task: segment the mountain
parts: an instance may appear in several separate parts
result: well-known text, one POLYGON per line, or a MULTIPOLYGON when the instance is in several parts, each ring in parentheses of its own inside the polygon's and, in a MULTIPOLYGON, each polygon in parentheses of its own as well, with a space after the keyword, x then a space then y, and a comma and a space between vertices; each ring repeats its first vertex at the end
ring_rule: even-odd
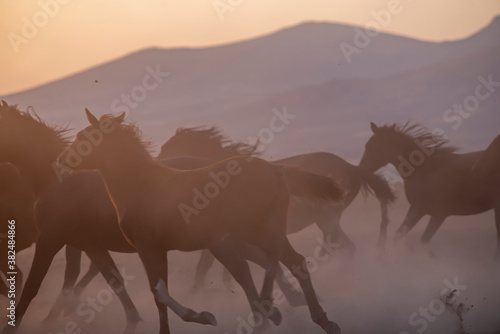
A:
POLYGON ((80 128, 84 125, 83 108, 87 107, 98 114, 127 110, 130 118, 139 122, 143 131, 160 144, 178 127, 205 124, 219 124, 230 134, 242 139, 250 130, 256 132, 272 118, 271 108, 288 107, 305 113, 334 115, 319 119, 322 124, 312 124, 314 120, 303 116, 303 130, 315 136, 310 126, 330 127, 341 122, 343 131, 338 136, 351 132, 358 127, 348 128, 354 123, 364 127, 369 118, 384 120, 406 120, 419 105, 421 110, 440 110, 449 105, 452 95, 457 99, 474 88, 460 86, 458 82, 448 82, 455 76, 462 77, 471 70, 468 57, 482 64, 486 60, 476 56, 477 52, 483 52, 491 63, 497 55, 500 42, 500 18, 496 18, 487 28, 465 39, 452 42, 432 43, 384 33, 372 38, 369 44, 353 56, 348 64, 340 46, 348 44, 355 45, 355 36, 361 30, 351 26, 329 23, 306 23, 285 29, 269 35, 231 44, 204 48, 150 49, 140 51, 48 84, 3 97, 8 103, 19 103, 22 108, 32 104, 41 117, 50 122, 80 128), (147 76, 156 69, 169 75, 158 76, 158 83, 147 76), (427 94, 432 94, 434 101, 441 96, 440 104, 426 102, 427 94), (434 84, 442 70, 444 85, 434 84), (136 96, 129 105, 125 100, 126 95, 136 96), (452 64, 463 61, 465 68, 452 64), (372 110, 370 117, 366 116, 366 110, 372 110), (391 117, 382 116, 394 113, 391 117))
MULTIPOLYGON (((272 109, 286 107, 289 113, 296 114, 297 121, 292 122, 285 132, 294 135, 294 145, 286 149, 287 136, 277 137, 276 149, 270 153, 284 155, 313 149, 334 152, 355 161, 361 156, 366 141, 369 135, 369 122, 373 121, 379 124, 404 123, 409 120, 417 121, 432 129, 441 129, 454 145, 461 147, 466 151, 484 148, 500 131, 500 45, 484 48, 465 56, 459 57, 416 70, 377 79, 370 78, 334 79, 322 84, 305 85, 262 100, 239 106, 221 106, 222 118, 226 126, 237 121, 237 115, 259 114, 253 118, 262 119, 269 116, 272 109), (477 85, 484 86, 483 82, 493 80, 493 92, 489 92, 487 86, 479 89, 480 94, 490 94, 485 100, 476 99, 479 103, 476 109, 469 112, 464 107, 464 116, 450 110, 456 104, 473 103, 477 85), (324 140, 332 137, 345 139, 336 141, 324 140)), ((259 128, 254 122, 249 122, 246 127, 259 128)))

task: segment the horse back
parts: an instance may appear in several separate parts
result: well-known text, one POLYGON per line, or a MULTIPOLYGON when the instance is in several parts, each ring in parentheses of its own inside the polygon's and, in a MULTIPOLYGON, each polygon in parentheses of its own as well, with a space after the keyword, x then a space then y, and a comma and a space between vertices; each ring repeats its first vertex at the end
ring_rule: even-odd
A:
POLYGON ((410 177, 405 180, 405 192, 410 204, 420 207, 428 214, 455 215, 468 215, 475 214, 486 211, 492 208, 494 197, 493 188, 491 184, 475 177, 472 173, 472 168, 475 162, 482 152, 472 152, 464 154, 448 154, 434 157, 420 167, 416 167, 414 173, 410 177))

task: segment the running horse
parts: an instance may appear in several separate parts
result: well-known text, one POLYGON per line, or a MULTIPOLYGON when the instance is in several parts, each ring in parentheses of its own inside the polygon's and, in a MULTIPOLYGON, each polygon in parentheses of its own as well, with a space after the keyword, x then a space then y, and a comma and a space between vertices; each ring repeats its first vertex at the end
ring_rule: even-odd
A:
POLYGON ((125 309, 127 318, 126 333, 133 333, 140 318, 136 308, 130 299, 124 287, 124 280, 110 255, 108 250, 133 253, 135 249, 125 240, 118 225, 115 211, 99 173, 94 172, 75 174, 59 180, 54 170, 55 160, 68 143, 65 129, 46 125, 29 107, 27 112, 22 112, 15 106, 2 101, 0 108, 0 162, 10 162, 17 170, 29 188, 32 199, 26 212, 34 216, 34 224, 29 225, 29 234, 37 234, 34 258, 23 290, 16 306, 16 326, 6 325, 2 333, 14 333, 20 326, 26 311, 32 300, 36 295, 55 255, 66 245, 75 247, 66 247, 67 254, 77 255, 67 262, 66 274, 71 273, 72 280, 65 275, 65 285, 62 289, 73 289, 80 271, 80 262, 81 250, 85 251, 116 293, 125 309), (96 235, 95 230, 101 231, 96 235))
POLYGON ((500 258, 500 199, 494 183, 488 180, 474 177, 472 170, 475 163, 485 152, 481 151, 462 154, 457 154, 455 147, 449 146, 446 137, 428 130, 421 125, 409 122, 403 125, 389 125, 381 126, 371 123, 372 136, 367 142, 360 166, 370 171, 375 171, 388 164, 394 165, 404 181, 405 193, 410 205, 405 218, 395 235, 396 241, 407 234, 424 216, 429 215, 430 219, 424 233, 421 238, 421 244, 427 245, 447 217, 451 215, 473 215, 494 209, 497 234, 497 258, 500 258))
MULTIPOLYGON (((7 168, 4 185, 7 196, 12 196, 16 192, 10 192, 15 186, 19 192, 29 186, 24 193, 33 194, 36 200, 35 213, 37 223, 18 225, 17 237, 21 248, 21 239, 26 229, 28 234, 40 234, 25 290, 22 294, 16 310, 16 327, 6 328, 4 332, 15 331, 20 325, 26 310, 37 293, 53 258, 59 249, 66 245, 66 268, 62 292, 45 320, 52 322, 63 311, 68 311, 67 305, 73 306, 85 287, 100 271, 117 294, 126 312, 127 320, 126 333, 133 333, 139 318, 138 312, 123 286, 123 279, 108 251, 131 253, 137 252, 125 239, 119 227, 114 207, 110 200, 102 178, 98 172, 76 173, 57 179, 61 171, 55 167, 55 159, 66 146, 65 130, 45 124, 30 107, 25 113, 3 101, 0 107, 0 162, 8 161, 14 164, 7 168), (92 259, 92 264, 84 277, 76 284, 80 271, 81 249, 92 259), (20 179, 21 175, 26 184, 13 182, 15 178, 20 179), (95 232, 98 228, 100 232, 97 240, 95 232)), ((220 250, 218 260, 228 269, 242 287, 250 302, 258 300, 258 294, 252 282, 247 262, 237 256, 228 257, 220 250)), ((212 162, 203 158, 186 157, 180 158, 163 159, 161 162, 171 167, 181 169, 192 169, 207 166, 212 162)), ((33 198, 22 201, 17 195, 15 204, 28 203, 17 211, 33 214, 33 198)), ((242 245, 228 238, 218 248, 242 250, 242 245)), ((196 313, 185 313, 180 316, 185 321, 201 321, 196 313)), ((5 212, 12 212, 15 207, 5 200, 5 212)), ((29 220, 17 215, 20 223, 29 220)), ((275 324, 279 318, 274 317, 275 324)), ((206 321, 212 319, 200 319, 206 321)))
MULTIPOLYGON (((289 209, 287 228, 289 234, 298 232, 313 224, 317 225, 323 233, 323 242, 330 247, 334 245, 336 249, 346 249, 350 256, 354 253, 355 245, 343 231, 340 224, 342 213, 350 205, 361 189, 374 193, 379 200, 382 214, 382 220, 378 240, 379 249, 384 249, 389 221, 387 211, 388 204, 394 201, 395 197, 390 187, 383 178, 349 163, 337 155, 324 152, 311 153, 298 155, 271 162, 276 165, 295 166, 316 174, 325 176, 339 183, 344 188, 346 195, 341 203, 337 205, 317 205, 303 198, 292 197, 289 209)), ((178 156, 194 156, 217 161, 241 154, 250 155, 258 155, 257 146, 239 142, 233 142, 223 135, 220 130, 215 127, 206 128, 196 127, 194 128, 180 128, 175 133, 162 147, 158 158, 163 159, 178 156)), ((209 252, 204 251, 200 258, 197 268, 194 286, 202 286, 207 273, 214 261, 214 257, 209 252)), ((246 254, 247 258, 262 266, 264 261, 257 252, 246 254)), ((292 305, 299 305, 298 301, 294 302, 293 298, 287 298, 292 305)), ((281 285, 282 290, 289 292, 286 286, 281 285)))
MULTIPOLYGON (((229 236, 243 240, 262 249, 270 259, 270 264, 266 270, 260 298, 268 316, 272 317, 276 310, 272 304, 272 288, 279 260, 291 270, 302 265, 306 259, 293 249, 286 236, 286 227, 289 193, 302 194, 316 193, 316 201, 339 201, 343 195, 340 187, 333 180, 293 168, 276 166, 258 158, 234 157, 200 169, 183 171, 163 166, 152 157, 136 126, 123 123, 124 114, 118 117, 104 115, 99 120, 86 109, 89 126, 78 133, 75 140, 58 158, 58 164, 70 166, 76 170, 98 169, 101 173, 116 210, 120 226, 126 238, 136 249, 144 265, 160 317, 160 334, 169 333, 167 307, 171 308, 175 313, 195 312, 180 306, 168 293, 168 266, 166 254, 171 250, 193 251, 210 247, 214 253, 218 251, 213 247, 229 236), (87 133, 101 130, 103 138, 101 143, 80 155, 77 163, 72 159, 85 143, 87 133), (199 202, 202 193, 205 199, 199 202)), ((341 333, 338 325, 328 319, 317 298, 308 272, 305 268, 303 273, 293 271, 303 290, 313 320, 328 334, 341 333)), ((202 317, 215 319, 210 313, 201 312, 202 317)))

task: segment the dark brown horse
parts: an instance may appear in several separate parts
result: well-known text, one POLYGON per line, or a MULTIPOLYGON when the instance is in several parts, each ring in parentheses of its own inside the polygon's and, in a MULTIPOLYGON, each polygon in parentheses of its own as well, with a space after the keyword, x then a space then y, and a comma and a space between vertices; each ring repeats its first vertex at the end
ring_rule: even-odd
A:
MULTIPOLYGON (((29 185, 24 179, 14 165, 10 163, 0 163, 0 217, 1 221, 0 230, 0 245, 1 249, 0 260, 0 272, 6 275, 7 272, 17 272, 16 279, 16 291, 15 296, 20 298, 22 290, 23 274, 17 265, 14 270, 8 270, 8 257, 9 253, 8 242, 8 221, 15 220, 15 252, 16 256, 23 250, 29 247, 36 242, 39 232, 35 222, 33 209, 35 198, 29 185)), ((68 261, 62 293, 67 296, 73 287, 79 272, 79 263, 81 255, 81 251, 68 246, 66 250, 66 254, 68 261)), ((75 288, 75 295, 79 297, 83 289, 98 272, 93 265, 87 274, 75 288)), ((48 319, 52 319, 60 313, 67 299, 62 295, 49 314, 48 319)), ((0 294, 7 297, 8 289, 3 280, 0 283, 0 294)))
POLYGON ((500 180, 500 135, 493 140, 484 152, 479 158, 476 162, 473 168, 474 174, 480 177, 486 177, 490 178, 494 177, 497 181, 500 180))
MULTIPOLYGON (((340 221, 342 213, 351 203, 362 187, 369 190, 373 189, 381 204, 382 216, 379 238, 379 246, 383 248, 386 240, 388 220, 387 211, 387 205, 393 201, 395 197, 387 182, 380 177, 351 164, 336 155, 328 153, 309 153, 274 161, 272 164, 296 166, 313 173, 329 177, 342 185, 346 192, 346 196, 340 205, 332 206, 328 205, 322 206, 314 205, 309 201, 301 198, 293 197, 291 202, 288 216, 287 233, 295 233, 315 223, 322 230, 324 242, 328 244, 334 243, 347 249, 351 255, 354 251, 354 245, 341 228, 340 221)), ((162 147, 158 158, 166 158, 176 156, 196 156, 216 160, 222 160, 239 154, 256 155, 256 147, 242 143, 233 142, 221 134, 217 127, 205 128, 186 128, 178 129, 175 134, 162 147)), ((203 286, 204 279, 215 258, 205 251, 199 260, 195 282, 195 286, 203 286)), ((263 258, 256 254, 251 254, 251 260, 262 263, 263 258)), ((281 288, 286 292, 286 286, 281 288)))
MULTIPOLYGON (((124 287, 124 282, 108 251, 135 252, 134 248, 124 238, 118 225, 115 211, 105 188, 102 178, 98 172, 75 174, 59 180, 54 170, 55 160, 66 146, 65 130, 48 126, 35 116, 27 112, 20 112, 16 106, 9 106, 4 101, 0 107, 0 162, 12 162, 29 185, 36 200, 34 214, 37 226, 40 233, 37 240, 34 259, 16 310, 16 327, 8 325, 3 332, 16 331, 31 301, 37 293, 55 255, 65 244, 84 251, 99 269, 118 296, 126 311, 128 332, 133 332, 140 318, 124 287)), ((75 266, 68 272, 81 270, 79 263, 68 262, 68 266, 75 266)), ((73 288, 74 282, 67 282, 69 288, 73 288)))
MULTIPOLYGON (((162 166, 151 156, 136 127, 122 124, 123 117, 102 116, 98 121, 90 112, 86 111, 90 126, 79 132, 73 144, 60 155, 58 161, 77 170, 97 169, 101 172, 117 212, 120 226, 128 241, 135 246, 145 267, 160 316, 160 333, 169 333, 167 306, 178 314, 194 311, 185 309, 171 298, 167 290, 168 268, 166 253, 170 250, 192 251, 215 246, 229 236, 241 239, 262 249, 270 259, 258 301, 266 310, 266 315, 271 317, 276 310, 272 305, 271 293, 277 265, 280 260, 291 270, 302 266, 304 258, 293 250, 285 235, 289 193, 315 195, 317 200, 338 201, 342 195, 337 184, 330 179, 295 169, 275 166, 257 158, 235 157, 207 167, 190 171, 182 171, 162 166), (82 153, 81 147, 86 144, 86 135, 100 130, 103 142, 82 153)), ((294 272, 304 292, 313 320, 328 333, 340 333, 338 326, 327 318, 316 297, 309 274, 294 272)), ((213 318, 209 313, 201 313, 200 318, 213 318)))
MULTIPOLYGON (((17 272, 16 283, 16 296, 20 296, 23 274, 16 264, 16 269, 10 270, 8 266, 8 255, 17 255, 21 251, 29 247, 35 242, 38 235, 38 231, 35 224, 33 212, 34 197, 29 186, 19 173, 15 166, 9 163, 0 163, 0 272, 7 276, 7 272, 17 272), (13 238, 15 242, 14 247, 9 248, 9 243, 8 232, 11 219, 15 221, 14 226, 15 235, 13 238)), ((3 280, 0 279, 0 294, 7 297, 9 289, 3 280)))
MULTIPOLYGON (((378 244, 383 245, 386 236, 388 220, 387 213, 387 204, 393 202, 395 197, 390 187, 384 179, 349 163, 343 159, 331 153, 319 152, 299 155, 271 162, 274 164, 299 167, 309 172, 328 177, 340 184, 345 189, 346 195, 341 205, 323 207, 312 204, 307 200, 295 198, 291 205, 287 229, 287 233, 295 233, 315 223, 322 230, 325 241, 337 242, 352 253, 355 247, 353 243, 342 230, 340 226, 340 219, 343 212, 351 203, 362 187, 369 191, 373 190, 380 201, 382 210, 382 220, 378 244)), ((217 128, 213 127, 208 129, 198 128, 180 128, 162 147, 158 158, 163 159, 176 156, 195 156, 218 161, 242 153, 252 155, 257 154, 255 146, 229 141, 217 128)))
POLYGON ((361 161, 360 166, 370 171, 375 171, 388 164, 395 166, 404 181, 406 197, 410 203, 410 207, 402 224, 396 232, 396 240, 408 233, 423 216, 430 215, 430 221, 421 239, 422 244, 427 244, 447 217, 451 215, 472 215, 481 213, 491 209, 495 209, 497 234, 497 256, 500 256, 500 200, 493 183, 486 179, 475 178, 472 173, 472 168, 484 151, 461 154, 455 154, 456 149, 447 145, 447 140, 441 135, 433 133, 420 125, 408 123, 402 126, 395 125, 379 127, 371 122, 371 127, 373 134, 366 144, 365 151, 361 161))
MULTIPOLYGON (((80 270, 81 250, 85 251, 119 297, 125 309, 127 317, 127 325, 126 332, 133 333, 140 318, 123 285, 123 278, 108 252, 113 251, 131 253, 137 251, 125 239, 119 227, 115 211, 99 172, 82 173, 66 176, 59 180, 54 169, 56 158, 66 145, 65 131, 48 126, 35 116, 18 110, 15 106, 2 102, 0 109, 0 161, 10 161, 17 167, 30 187, 36 199, 36 224, 40 232, 31 269, 26 282, 26 288, 21 295, 16 311, 16 327, 7 326, 4 332, 14 331, 18 328, 31 301, 37 293, 55 254, 65 245, 74 246, 65 248, 68 259, 62 295, 50 313, 48 319, 52 319, 58 315, 64 301, 80 294, 83 289, 97 272, 93 266, 87 275, 74 287, 80 270), (96 238, 95 230, 99 231, 96 238)), ((33 199, 25 212, 33 216, 33 199)), ((30 228, 28 232, 38 233, 37 228, 30 228)), ((19 239, 26 233, 18 232, 19 239)), ((189 168, 195 167, 190 160, 189 168)), ((23 203, 20 199, 17 204, 23 203)))
MULTIPOLYGON (((96 276, 100 268, 93 264, 85 276, 75 285, 80 272, 81 251, 68 245, 80 245, 81 249, 92 252, 94 258, 99 258, 109 266, 116 278, 111 278, 120 294, 120 298, 127 314, 127 331, 132 332, 138 319, 137 311, 127 295, 125 290, 118 286, 122 283, 121 277, 107 251, 135 252, 134 248, 129 246, 118 227, 118 223, 115 212, 100 176, 94 172, 64 177, 60 183, 57 177, 52 164, 59 151, 65 146, 63 131, 47 126, 37 117, 20 111, 14 106, 10 106, 3 102, 0 108, 0 140, 4 146, 0 145, 0 161, 11 161, 20 166, 31 187, 36 190, 39 199, 38 212, 47 208, 44 215, 40 216, 37 223, 43 231, 43 235, 52 236, 55 245, 67 245, 66 250, 67 263, 62 292, 45 320, 52 321, 64 310, 68 312, 67 303, 74 306, 86 285, 96 276), (61 202, 71 203, 71 210, 58 207, 61 202), (96 229, 100 230, 100 237, 97 243, 93 236, 96 229)), ((22 317, 31 300, 36 294, 46 271, 40 271, 39 266, 47 269, 55 253, 47 250, 48 245, 41 243, 36 247, 34 264, 32 268, 32 279, 27 282, 28 292, 19 305, 17 311, 17 325, 21 323, 22 317)), ((248 266, 243 259, 219 257, 220 261, 228 268, 242 286, 248 297, 258 294, 250 278, 248 266)), ((178 169, 192 169, 208 165, 210 161, 200 158, 187 157, 181 158, 163 159, 162 163, 178 169)), ((229 249, 236 247, 234 241, 228 239, 217 248, 229 249)), ((188 314, 183 320, 193 321, 188 314)), ((244 249, 238 244, 238 250, 244 249)), ((31 232, 38 231, 34 227, 31 232)))

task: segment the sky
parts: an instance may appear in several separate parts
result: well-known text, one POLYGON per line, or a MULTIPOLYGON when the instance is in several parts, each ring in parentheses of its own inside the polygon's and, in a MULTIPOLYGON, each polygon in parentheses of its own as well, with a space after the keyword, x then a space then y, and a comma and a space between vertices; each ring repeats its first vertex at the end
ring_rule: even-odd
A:
POLYGON ((152 47, 170 48, 182 46, 195 47, 223 44, 263 35, 307 21, 324 21, 363 26, 375 19, 376 13, 391 13, 383 23, 382 30, 388 32, 428 41, 440 41, 462 39, 484 28, 496 15, 500 15, 500 0, 304 0, 119 0, 0 0, 0 96, 20 91, 73 74, 141 49, 152 47))

